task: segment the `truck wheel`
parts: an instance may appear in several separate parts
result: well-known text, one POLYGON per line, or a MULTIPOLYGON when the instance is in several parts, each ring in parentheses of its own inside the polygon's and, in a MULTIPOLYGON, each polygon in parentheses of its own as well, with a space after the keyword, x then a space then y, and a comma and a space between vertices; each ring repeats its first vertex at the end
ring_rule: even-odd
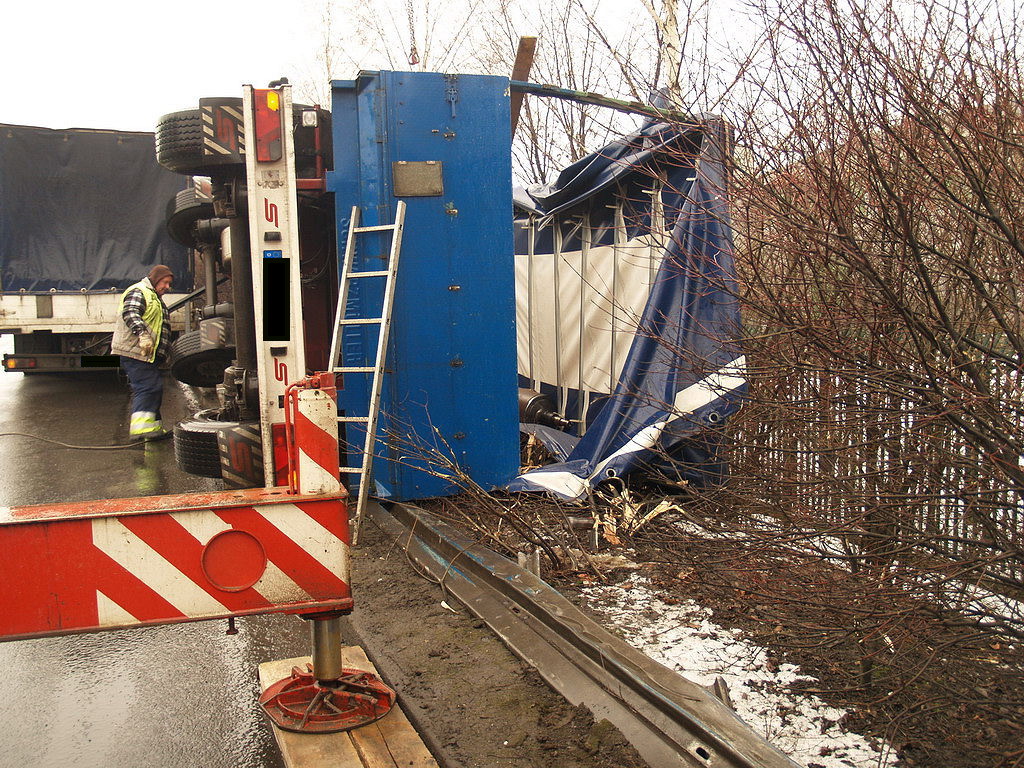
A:
POLYGON ((223 427, 238 426, 238 422, 216 420, 217 410, 212 409, 202 411, 176 425, 174 429, 174 446, 176 463, 181 470, 187 473, 207 477, 218 478, 222 476, 217 434, 223 427))
POLYGON ((203 347, 200 330, 186 332, 173 342, 170 352, 170 371, 174 378, 188 385, 200 387, 213 387, 222 382, 225 370, 231 363, 235 356, 235 347, 203 347))
MULTIPOLYGON (((204 146, 202 121, 199 109, 191 109, 164 115, 158 121, 155 133, 156 156, 158 163, 172 171, 187 175, 211 175, 220 170, 235 170, 244 167, 244 160, 240 162, 237 156, 204 155, 204 146)), ((241 105, 240 98, 237 105, 241 105)))
POLYGON ((167 211, 167 231, 171 238, 180 244, 193 249, 197 244, 192 230, 194 223, 200 220, 214 218, 212 199, 207 195, 201 194, 195 188, 191 187, 180 191, 168 202, 167 211))

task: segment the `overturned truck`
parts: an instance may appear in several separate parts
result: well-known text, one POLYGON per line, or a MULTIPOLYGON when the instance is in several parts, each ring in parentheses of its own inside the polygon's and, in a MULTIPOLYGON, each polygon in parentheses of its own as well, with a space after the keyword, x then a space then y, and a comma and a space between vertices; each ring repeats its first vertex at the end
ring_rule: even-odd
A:
POLYGON ((725 471, 717 455, 718 432, 745 392, 725 177, 728 130, 719 120, 668 121, 649 108, 644 126, 564 170, 552 185, 512 193, 507 79, 418 73, 373 72, 333 84, 332 111, 280 103, 259 106, 267 91, 256 89, 249 107, 237 99, 203 99, 197 109, 166 115, 156 130, 157 158, 174 172, 211 178, 209 197, 171 216, 176 237, 201 251, 211 284, 221 272, 232 277, 231 301, 207 300, 200 327, 175 357, 175 374, 189 383, 219 387, 220 407, 182 423, 176 429, 176 454, 182 468, 236 485, 283 484, 288 461, 283 452, 284 396, 289 383, 311 371, 336 371, 339 381, 339 422, 346 451, 338 470, 362 478, 376 497, 409 500, 455 493, 468 483, 581 498, 595 485, 642 467, 696 485, 722 481, 725 471), (519 431, 543 440, 560 463, 519 476, 519 431), (394 288, 387 288, 398 211, 404 216, 394 288), (379 426, 367 442, 367 414, 379 409, 379 426), (244 109, 256 109, 252 135, 245 134, 244 109))
POLYGON ((195 373, 200 361, 220 355, 221 363, 203 367, 204 382, 217 384, 221 406, 180 424, 175 431, 176 457, 184 469, 223 478, 231 485, 284 485, 287 481, 285 398, 289 386, 310 371, 333 371, 339 376, 339 421, 346 450, 338 469, 356 478, 364 456, 370 411, 379 411, 378 440, 371 441, 372 493, 394 499, 415 499, 457 492, 464 474, 487 489, 507 483, 518 472, 518 420, 516 402, 514 273, 512 262, 510 124, 505 78, 379 71, 332 84, 332 111, 291 105, 288 86, 247 90, 247 100, 203 99, 197 108, 164 116, 156 130, 157 160, 177 173, 211 179, 209 205, 181 226, 195 247, 203 249, 207 270, 231 275, 231 301, 208 305, 186 368, 195 373), (404 212, 401 265, 389 290, 388 267, 399 209, 404 212), (377 361, 385 297, 393 308, 387 315, 386 362, 377 361), (339 274, 347 263, 353 276, 343 288, 339 274), (334 313, 340 292, 346 293, 340 314, 334 313))

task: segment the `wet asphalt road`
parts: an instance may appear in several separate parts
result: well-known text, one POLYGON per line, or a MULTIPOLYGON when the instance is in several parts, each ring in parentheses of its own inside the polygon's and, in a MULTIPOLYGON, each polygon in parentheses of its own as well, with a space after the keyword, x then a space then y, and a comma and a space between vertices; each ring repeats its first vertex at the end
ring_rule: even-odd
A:
MULTIPOLYGON (((296 617, 266 616, 239 620, 239 635, 226 636, 226 622, 209 622, 0 643, 0 710, 4 722, 0 730, 0 767, 171 768, 260 768, 282 765, 271 732, 257 706, 256 666, 263 661, 309 654, 307 626, 296 617)), ((170 493, 214 489, 217 482, 180 473, 175 466, 171 440, 122 451, 73 451, 21 436, 0 436, 0 506, 170 493)), ((118 373, 28 376, 0 372, 0 432, 29 432, 72 444, 126 443, 129 406, 128 388, 118 373)), ((188 414, 196 402, 172 380, 166 380, 164 419, 168 425, 188 414)), ((10 337, 0 339, 0 352, 10 346, 10 337)))

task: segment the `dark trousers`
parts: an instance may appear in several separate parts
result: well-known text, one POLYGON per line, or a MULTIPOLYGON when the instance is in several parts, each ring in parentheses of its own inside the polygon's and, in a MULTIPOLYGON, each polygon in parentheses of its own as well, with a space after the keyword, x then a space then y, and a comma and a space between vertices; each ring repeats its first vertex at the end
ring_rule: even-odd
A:
POLYGON ((149 412, 155 413, 158 420, 162 401, 163 383, 163 376, 157 364, 145 362, 122 356, 121 361, 121 366, 128 378, 132 393, 132 413, 149 412))

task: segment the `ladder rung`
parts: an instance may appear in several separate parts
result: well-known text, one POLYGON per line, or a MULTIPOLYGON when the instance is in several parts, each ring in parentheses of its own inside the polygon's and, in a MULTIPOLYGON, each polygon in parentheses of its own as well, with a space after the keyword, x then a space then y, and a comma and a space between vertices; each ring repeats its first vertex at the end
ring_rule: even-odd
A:
POLYGON ((366 423, 369 421, 369 417, 354 416, 342 416, 337 418, 338 422, 342 423, 366 423))
POLYGON ((344 319, 340 321, 340 325, 356 325, 379 324, 381 323, 383 318, 358 318, 354 319, 344 319))
POLYGON ((394 230, 397 225, 391 224, 389 225, 379 225, 360 227, 356 227, 351 231, 358 233, 382 231, 394 230))
POLYGON ((332 369, 332 372, 337 373, 369 373, 377 370, 373 367, 359 367, 347 366, 345 367, 337 367, 332 369))
POLYGON ((391 274, 389 270, 378 270, 376 271, 368 271, 350 272, 348 275, 349 278, 379 277, 385 277, 391 274))
POLYGON ((339 467, 339 471, 342 473, 351 474, 357 474, 362 473, 363 469, 362 467, 339 467))

